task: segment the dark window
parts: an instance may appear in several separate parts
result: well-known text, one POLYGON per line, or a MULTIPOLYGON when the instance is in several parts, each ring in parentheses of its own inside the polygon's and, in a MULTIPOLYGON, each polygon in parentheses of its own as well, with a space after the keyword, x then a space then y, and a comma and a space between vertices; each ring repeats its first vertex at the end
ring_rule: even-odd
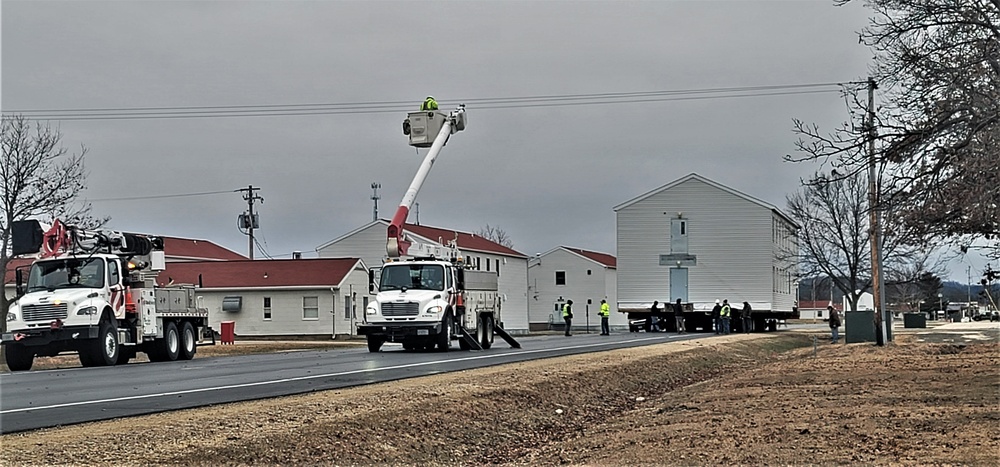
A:
POLYGON ((271 320, 272 316, 271 311, 271 297, 263 297, 263 320, 271 320))
POLYGON ((587 272, 588 277, 590 275, 592 275, 592 270, 588 269, 587 272))
POLYGON ((555 274, 555 281, 556 285, 565 285, 566 283, 566 275, 565 271, 556 271, 555 274))

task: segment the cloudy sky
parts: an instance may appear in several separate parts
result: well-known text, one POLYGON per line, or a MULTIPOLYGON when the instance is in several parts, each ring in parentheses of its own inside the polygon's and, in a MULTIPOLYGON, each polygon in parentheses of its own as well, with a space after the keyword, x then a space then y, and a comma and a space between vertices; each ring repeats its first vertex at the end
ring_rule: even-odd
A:
POLYGON ((419 223, 474 232, 488 224, 504 229, 518 250, 529 255, 563 245, 615 253, 615 214, 611 208, 693 171, 780 207, 815 166, 782 162, 782 156, 794 152, 793 117, 831 128, 848 117, 835 85, 738 93, 659 94, 654 97, 597 99, 595 95, 837 83, 864 79, 871 55, 857 40, 869 13, 859 3, 837 8, 829 0, 766 1, 526 2, 504 1, 435 2, 271 1, 4 1, 2 5, 2 112, 42 111, 61 132, 67 149, 87 148, 88 191, 96 215, 111 215, 111 228, 208 239, 246 255, 248 246, 235 221, 247 205, 236 189, 254 185, 264 199, 258 238, 269 256, 287 258, 296 249, 311 257, 316 247, 373 220, 372 182, 381 183, 379 216, 390 218, 422 159, 400 132, 402 118, 430 93, 447 109, 467 103, 468 129, 451 137, 419 195, 419 223), (522 97, 584 96, 573 105, 525 105, 522 97), (135 197, 226 192, 139 200, 135 197), (141 109, 70 113, 82 109, 141 109), (253 117, 232 111, 256 108, 253 117))

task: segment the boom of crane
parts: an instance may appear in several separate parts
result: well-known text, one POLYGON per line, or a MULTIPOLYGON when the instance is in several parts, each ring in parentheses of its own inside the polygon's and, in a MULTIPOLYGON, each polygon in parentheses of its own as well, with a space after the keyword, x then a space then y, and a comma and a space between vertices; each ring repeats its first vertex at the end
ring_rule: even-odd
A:
POLYGON ((445 246, 423 244, 416 242, 405 233, 403 228, 409 211, 415 200, 418 193, 439 153, 448 140, 451 134, 465 129, 466 122, 464 105, 460 105, 456 110, 448 114, 438 111, 418 111, 409 113, 403 123, 403 133, 409 137, 410 145, 419 148, 430 148, 405 194, 387 230, 387 255, 391 258, 407 256, 458 258, 457 245, 452 241, 441 243, 445 246), (431 140, 431 135, 435 135, 431 140))
POLYGON ((84 229, 74 225, 65 224, 57 219, 51 225, 44 227, 37 219, 12 222, 12 255, 34 254, 40 259, 69 255, 87 255, 101 253, 116 255, 129 259, 140 258, 144 261, 135 262, 136 269, 143 269, 150 265, 155 270, 165 270, 162 238, 107 229, 84 229))

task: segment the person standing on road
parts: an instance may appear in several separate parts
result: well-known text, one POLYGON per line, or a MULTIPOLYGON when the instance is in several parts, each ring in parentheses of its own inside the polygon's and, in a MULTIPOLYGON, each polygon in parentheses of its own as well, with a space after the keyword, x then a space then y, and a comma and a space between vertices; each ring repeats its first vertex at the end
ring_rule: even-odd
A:
POLYGON ((841 325, 841 320, 840 315, 836 309, 832 305, 828 306, 829 318, 829 325, 831 329, 831 344, 837 344, 839 339, 839 328, 841 325))
POLYGON ((564 304, 562 312, 565 323, 565 336, 571 336, 571 331, 572 321, 573 315, 571 305, 572 307, 573 301, 571 300, 566 300, 568 301, 564 304))
POLYGON ((720 314, 722 308, 718 299, 717 298, 715 305, 712 310, 712 317, 715 334, 721 334, 722 327, 720 314))
POLYGON ((673 305, 673 309, 676 325, 677 333, 679 334, 684 333, 684 323, 683 308, 681 298, 677 298, 675 303, 673 305))
POLYGON ((751 328, 751 319, 752 309, 750 305, 747 301, 743 301, 743 307, 740 314, 742 327, 742 331, 745 333, 749 333, 751 328))
POLYGON ((660 318, 660 313, 658 305, 658 301, 654 300, 654 301, 650 309, 649 317, 647 321, 647 327, 646 325, 647 332, 658 332, 659 328, 658 326, 660 318))
POLYGON ((730 324, 731 308, 728 303, 728 299, 724 299, 720 312, 720 316, 722 325, 722 334, 730 334, 730 324))
POLYGON ((609 319, 610 315, 610 307, 607 303, 606 300, 602 299, 599 314, 601 318, 601 335, 606 336, 610 335, 609 319))

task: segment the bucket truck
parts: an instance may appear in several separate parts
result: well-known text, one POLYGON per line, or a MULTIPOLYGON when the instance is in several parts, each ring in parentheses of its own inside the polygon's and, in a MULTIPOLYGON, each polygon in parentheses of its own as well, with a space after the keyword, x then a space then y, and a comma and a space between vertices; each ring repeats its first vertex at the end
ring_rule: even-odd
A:
POLYGON ((447 114, 436 110, 411 112, 403 122, 403 133, 408 136, 410 145, 419 148, 430 148, 405 194, 387 230, 387 260, 379 270, 369 271, 369 288, 371 293, 377 293, 374 301, 366 307, 363 323, 358 326, 358 333, 366 336, 369 352, 378 352, 385 342, 402 343, 404 350, 431 349, 448 350, 456 338, 462 350, 491 348, 496 334, 516 348, 521 347, 502 327, 500 316, 501 304, 496 273, 468 270, 454 240, 446 240, 439 244, 424 244, 410 237, 403 229, 409 211, 435 160, 451 134, 465 129, 465 108, 460 105, 457 110, 447 114))
POLYGON ((193 287, 154 288, 156 274, 165 268, 162 238, 102 229, 88 230, 56 221, 45 231, 37 220, 29 220, 12 223, 12 251, 14 255, 34 255, 35 259, 29 266, 15 269, 16 295, 7 312, 7 331, 0 338, 0 343, 6 347, 6 363, 11 371, 30 370, 35 356, 54 356, 64 352, 77 352, 82 366, 107 366, 126 363, 140 352, 145 352, 151 361, 189 360, 195 356, 197 346, 208 343, 202 336, 210 336, 214 344, 214 333, 208 325, 208 311, 195 296, 193 287), (27 282, 23 279, 27 267, 27 282))

